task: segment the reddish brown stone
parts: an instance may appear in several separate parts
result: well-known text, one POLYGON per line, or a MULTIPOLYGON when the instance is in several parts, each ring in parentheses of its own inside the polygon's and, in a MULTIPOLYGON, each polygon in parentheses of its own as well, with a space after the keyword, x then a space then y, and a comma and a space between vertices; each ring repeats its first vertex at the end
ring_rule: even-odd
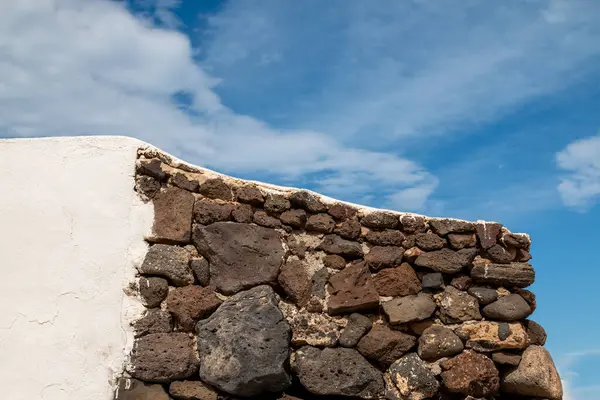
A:
POLYGON ((311 215, 308 219, 306 226, 306 230, 310 231, 314 231, 322 233, 332 233, 335 227, 335 222, 331 216, 327 214, 321 213, 319 214, 311 215))
POLYGON ((346 239, 352 239, 350 240, 356 239, 360 236, 361 232, 361 225, 357 220, 353 219, 349 219, 339 224, 335 227, 334 232, 340 236, 346 239))
POLYGON ((170 395, 176 400, 218 400, 218 394, 213 389, 199 381, 176 381, 170 383, 169 390, 170 395))
POLYGON ((528 263, 519 263, 513 262, 509 264, 493 264, 476 263, 471 270, 471 276, 474 281, 491 285, 508 287, 512 286, 521 287, 525 287, 530 285, 534 282, 535 274, 532 266, 528 263))
POLYGON ((329 290, 330 296, 328 302, 328 313, 331 315, 343 313, 349 313, 357 311, 366 311, 376 309, 379 304, 379 297, 370 274, 364 263, 360 262, 349 265, 343 270, 331 276, 329 280, 329 290))
POLYGON ((457 252, 446 248, 440 250, 422 253, 415 261, 415 265, 428 268, 438 272, 450 274, 456 273, 463 269, 469 262, 457 252))
POLYGON ((240 223, 248 223, 252 222, 254 213, 253 209, 250 205, 246 204, 235 204, 232 211, 231 215, 234 221, 240 223))
POLYGON ((404 234, 402 232, 395 230, 388 229, 381 231, 369 230, 365 236, 366 240, 375 245, 382 246, 401 246, 405 238, 404 234))
POLYGON ((546 343, 547 335, 543 327, 539 324, 532 320, 526 320, 524 324, 526 330, 527 336, 527 345, 538 345, 542 346, 546 343))
POLYGON ((501 240, 505 245, 522 249, 527 251, 530 247, 531 242, 529 236, 525 234, 520 234, 506 233, 502 235, 501 240))
POLYGON ((382 229, 387 228, 393 229, 397 227, 399 223, 399 217, 392 213, 384 211, 372 211, 361 219, 361 224, 367 227, 372 228, 378 228, 382 229))
POLYGON ((146 159, 140 159, 137 164, 137 172, 140 174, 149 176, 154 178, 162 182, 166 181, 169 175, 164 171, 163 164, 160 160, 156 159, 144 160, 146 159))
POLYGON ((521 359, 521 356, 517 354, 507 353, 502 352, 492 353, 492 359, 496 364, 512 366, 518 366, 521 359))
POLYGON ((124 378, 119 378, 117 388, 115 399, 122 400, 170 400, 168 395, 160 384, 147 384, 136 379, 124 378))
POLYGON ((169 292, 166 303, 167 309, 174 317, 176 321, 185 331, 192 331, 197 320, 205 318, 215 311, 222 302, 211 289, 193 285, 184 287, 177 288, 169 292))
POLYGON ((333 234, 325 236, 321 243, 319 244, 318 249, 325 251, 327 253, 340 255, 347 259, 354 259, 359 258, 363 256, 363 252, 362 247, 358 243, 345 240, 338 236, 333 234))
POLYGON ((415 235, 415 242, 418 247, 424 250, 429 251, 442 249, 446 245, 446 240, 439 236, 431 232, 424 233, 419 233, 415 235))
POLYGON ((291 204, 298 208, 302 208, 311 213, 319 213, 327 211, 327 207, 319 198, 319 197, 307 191, 302 190, 292 194, 290 197, 291 204))
POLYGON ((233 192, 231 188, 223 179, 219 178, 211 178, 202 183, 199 188, 199 193, 206 197, 214 199, 219 199, 227 201, 232 201, 234 198, 233 192))
POLYGON ((375 246, 370 249, 370 251, 364 258, 367 265, 372 271, 378 271, 384 268, 390 268, 395 267, 401 264, 404 252, 403 247, 383 246, 375 246))
POLYGON ((194 207, 194 217, 195 221, 201 224, 206 225, 221 221, 227 221, 231 219, 231 215, 234 208, 232 204, 219 200, 214 200, 206 198, 200 198, 196 200, 194 207))
POLYGON ((403 257, 406 261, 410 263, 414 263, 419 256, 425 252, 417 247, 412 247, 407 250, 406 250, 403 257))
POLYGON ((486 397, 498 393, 500 383, 499 374, 492 360, 485 356, 470 350, 467 350, 459 355, 449 360, 444 361, 441 365, 444 370, 441 375, 445 389, 453 393, 460 393, 467 396, 482 397, 486 397))
POLYGON ((495 244, 486 250, 486 254, 487 258, 497 263, 501 263, 505 264, 515 260, 516 254, 516 249, 512 248, 507 249, 499 244, 495 244))
POLYGON ((281 222, 294 228, 302 229, 305 225, 307 220, 307 215, 305 211, 300 209, 289 210, 281 213, 280 218, 281 222))
POLYGON ((496 244, 502 230, 502 225, 498 223, 490 222, 480 222, 476 224, 476 233, 482 248, 487 249, 491 247, 496 244))
POLYGON ((258 225, 263 226, 269 228, 277 228, 281 227, 281 222, 278 218, 270 216, 265 211, 259 210, 254 213, 253 222, 258 225))
POLYGON ((175 173, 170 179, 170 183, 182 189, 192 192, 197 192, 199 188, 199 182, 195 180, 190 180, 185 174, 181 173, 175 173))
POLYGON ((339 270, 343 269, 346 265, 346 260, 342 257, 338 255, 326 255, 323 259, 323 263, 325 267, 339 270))
POLYGON ((400 217, 400 223, 403 231, 409 233, 418 233, 427 231, 427 222, 425 218, 421 216, 415 215, 404 215, 400 217))
POLYGON ((154 211, 153 235, 149 239, 154 242, 174 244, 177 243, 189 243, 191 236, 192 213, 194 205, 194 197, 191 193, 174 187, 163 188, 153 199, 154 211))
POLYGON ((338 220, 342 221, 347 219, 352 218, 356 215, 357 211, 356 209, 344 204, 337 203, 331 206, 330 206, 327 212, 332 216, 338 220))
POLYGON ((274 213, 280 213, 290 209, 291 205, 289 200, 284 197, 285 196, 275 194, 271 194, 267 196, 264 204, 264 208, 267 212, 274 213))
POLYGON ((462 233, 471 232, 475 231, 475 225, 471 222, 453 219, 449 219, 445 218, 441 219, 435 218, 437 219, 430 219, 429 222, 430 227, 438 234, 444 236, 450 233, 462 233))
POLYGON ((172 331, 173 327, 173 323, 171 315, 167 312, 157 308, 155 309, 151 309, 146 311, 143 316, 132 324, 134 331, 134 335, 136 338, 155 333, 167 333, 172 331))
POLYGON ((417 247, 416 246, 416 236, 415 234, 411 234, 411 235, 406 236, 404 241, 402 243, 402 247, 407 248, 413 248, 411 247, 419 248, 417 247))
POLYGON ((456 250, 459 250, 464 248, 473 247, 476 245, 476 234, 449 234, 448 239, 451 247, 456 250))
POLYGON ((459 276, 457 276, 453 278, 450 284, 456 288, 460 290, 465 291, 469 289, 472 283, 472 279, 469 276, 463 275, 459 276))
POLYGON ((153 308, 159 306, 162 301, 164 300, 167 295, 168 291, 168 283, 166 279, 155 277, 151 277, 147 278, 143 277, 139 279, 139 291, 144 305, 149 308, 153 308))
POLYGON ((187 333, 158 333, 146 335, 140 338, 136 339, 131 355, 131 361, 128 367, 128 371, 133 377, 144 381, 153 382, 167 382, 179 379, 185 379, 197 373, 198 369, 199 363, 192 339, 187 333))
POLYGON ((264 202, 264 197, 262 193, 259 188, 253 185, 248 184, 238 188, 236 191, 237 200, 242 203, 246 203, 256 207, 260 207, 264 202))
POLYGON ((281 286, 292 302, 300 306, 304 306, 310 297, 312 286, 312 282, 304 262, 300 261, 290 261, 283 266, 278 277, 278 281, 281 286))
POLYGON ((415 272, 409 264, 403 263, 398 267, 385 269, 376 274, 373 278, 374 283, 380 296, 405 296, 418 293, 421 289, 421 284, 415 272))
POLYGON ((387 368, 415 345, 416 339, 414 336, 397 331, 392 330, 386 326, 381 324, 375 324, 369 332, 361 339, 357 345, 357 350, 368 359, 372 360, 382 366, 387 368))
POLYGON ((527 250, 521 249, 517 249, 516 260, 516 261, 521 262, 526 262, 530 260, 531 260, 532 256, 531 255, 527 250))

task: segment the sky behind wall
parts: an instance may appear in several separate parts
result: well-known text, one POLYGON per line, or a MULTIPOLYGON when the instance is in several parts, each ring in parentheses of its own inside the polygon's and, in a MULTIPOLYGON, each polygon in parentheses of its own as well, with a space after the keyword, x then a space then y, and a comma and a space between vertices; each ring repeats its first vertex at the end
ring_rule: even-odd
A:
POLYGON ((597 253, 600 235, 600 0, 413 1, 307 0, 206 1, 148 0, 131 1, 87 0, 0 0, 0 137, 22 137, 106 134, 136 136, 191 162, 235 176, 307 188, 348 201, 429 215, 501 221, 512 230, 531 233, 537 280, 532 289, 538 296, 538 309, 534 316, 549 332, 548 345, 566 381, 569 399, 600 400, 600 347, 597 343, 600 269, 597 253))

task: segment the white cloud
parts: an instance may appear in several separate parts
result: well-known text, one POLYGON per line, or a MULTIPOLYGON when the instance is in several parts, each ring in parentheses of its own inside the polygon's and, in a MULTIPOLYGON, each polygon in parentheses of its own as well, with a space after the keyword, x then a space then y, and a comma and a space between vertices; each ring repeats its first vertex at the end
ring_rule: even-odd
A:
POLYGON ((558 361, 557 366, 562 379, 563 387, 563 400, 599 400, 600 385, 594 384, 588 385, 577 383, 578 372, 586 368, 589 369, 590 365, 596 365, 600 354, 600 349, 588 349, 564 354, 558 361), (585 361, 591 362, 591 364, 584 364, 585 361))
MULTIPOLYGON (((213 91, 219 81, 211 77, 194 61, 189 39, 183 33, 155 28, 149 20, 134 17, 119 3, 106 1, 60 0, 21 0, 0 3, 0 136, 32 136, 104 134, 136 136, 192 161, 231 173, 264 173, 304 184, 318 185, 321 176, 327 177, 321 184, 325 193, 346 196, 355 192, 353 185, 368 183, 360 195, 388 196, 411 187, 419 187, 424 184, 435 187, 435 178, 419 165, 407 159, 388 153, 350 147, 331 137, 313 130, 277 130, 260 120, 231 111, 213 91), (193 101, 185 107, 174 100, 174 96, 184 93, 193 101)), ((424 196, 420 201, 396 205, 401 208, 426 205, 424 196)))
POLYGON ((557 166, 565 172, 558 187, 558 188, 564 203, 568 206, 580 209, 586 209, 593 205, 600 197, 600 134, 595 136, 574 141, 556 155, 557 166))

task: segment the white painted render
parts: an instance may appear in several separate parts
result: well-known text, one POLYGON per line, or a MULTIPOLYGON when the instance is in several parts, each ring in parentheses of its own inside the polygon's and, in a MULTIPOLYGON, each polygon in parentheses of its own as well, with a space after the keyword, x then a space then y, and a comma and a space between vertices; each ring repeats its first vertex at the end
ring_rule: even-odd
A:
POLYGON ((0 294, 0 382, 3 400, 112 400, 114 378, 120 373, 133 341, 129 322, 140 314, 141 306, 135 299, 124 295, 124 288, 133 279, 135 268, 142 260, 147 248, 143 238, 150 233, 153 217, 152 205, 141 203, 134 191, 134 169, 137 149, 145 143, 130 138, 120 137, 71 137, 59 138, 0 140, 0 275, 2 279, 0 294))

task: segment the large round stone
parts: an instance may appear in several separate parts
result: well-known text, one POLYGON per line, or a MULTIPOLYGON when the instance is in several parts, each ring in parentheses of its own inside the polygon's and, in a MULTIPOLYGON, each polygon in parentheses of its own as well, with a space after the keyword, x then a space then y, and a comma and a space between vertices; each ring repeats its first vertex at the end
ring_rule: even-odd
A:
POLYGON ((491 319, 503 321, 517 321, 525 318, 531 314, 532 310, 528 303, 518 294, 510 294, 510 295, 502 297, 496 301, 484 307, 482 311, 485 316, 491 319))
POLYGON ((285 368, 288 357, 291 332, 282 312, 278 307, 275 294, 271 287, 264 285, 236 294, 228 299, 208 318, 199 322, 196 327, 198 334, 198 350, 200 358, 200 378, 208 384, 232 395, 250 397, 269 392, 281 392, 291 383, 291 379, 285 368))

